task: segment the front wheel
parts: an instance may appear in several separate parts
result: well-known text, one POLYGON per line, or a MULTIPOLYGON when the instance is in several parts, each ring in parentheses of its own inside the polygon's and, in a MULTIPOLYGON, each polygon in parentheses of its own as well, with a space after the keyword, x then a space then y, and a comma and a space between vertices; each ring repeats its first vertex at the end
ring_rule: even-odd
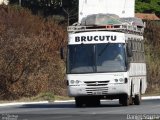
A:
POLYGON ((119 98, 119 103, 123 105, 124 106, 129 106, 130 102, 130 100, 127 94, 124 95, 119 98))
POLYGON ((75 97, 75 103, 76 107, 82 107, 83 105, 83 101, 81 97, 75 97))

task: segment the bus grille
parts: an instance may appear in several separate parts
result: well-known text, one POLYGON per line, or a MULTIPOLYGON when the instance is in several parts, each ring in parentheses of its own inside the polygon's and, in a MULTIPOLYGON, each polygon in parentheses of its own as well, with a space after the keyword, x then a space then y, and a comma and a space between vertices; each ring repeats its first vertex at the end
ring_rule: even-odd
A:
POLYGON ((84 82, 86 85, 87 86, 104 86, 108 85, 108 82, 110 81, 88 81, 84 82))
POLYGON ((108 92, 108 87, 97 87, 95 88, 86 88, 86 91, 88 95, 106 95, 108 92))

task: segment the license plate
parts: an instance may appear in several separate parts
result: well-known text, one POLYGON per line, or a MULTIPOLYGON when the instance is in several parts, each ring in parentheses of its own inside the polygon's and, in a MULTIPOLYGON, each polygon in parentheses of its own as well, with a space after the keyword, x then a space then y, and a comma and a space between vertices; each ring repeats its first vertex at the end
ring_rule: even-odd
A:
POLYGON ((97 91, 93 92, 93 95, 102 95, 102 92, 100 91, 97 91))

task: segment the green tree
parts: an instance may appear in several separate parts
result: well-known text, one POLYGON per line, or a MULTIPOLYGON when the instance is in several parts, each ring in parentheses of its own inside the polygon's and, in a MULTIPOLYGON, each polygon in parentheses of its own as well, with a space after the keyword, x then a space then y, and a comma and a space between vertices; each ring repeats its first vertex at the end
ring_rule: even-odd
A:
POLYGON ((62 8, 65 13, 65 15, 67 19, 67 23, 69 26, 71 22, 72 25, 72 23, 77 22, 78 18, 78 0, 62 0, 62 8))
POLYGON ((23 7, 25 7, 31 9, 33 13, 38 14, 40 10, 42 14, 43 13, 44 16, 47 16, 53 14, 57 14, 55 13, 59 14, 61 12, 56 11, 59 10, 61 7, 61 3, 62 5, 61 1, 63 0, 10 0, 10 4, 18 4, 22 6, 23 7))
POLYGON ((67 19, 65 20, 69 22, 67 23, 72 23, 77 21, 78 16, 77 12, 78 14, 78 0, 10 0, 10 4, 22 5, 20 6, 25 7, 31 10, 33 14, 37 14, 45 17, 52 16, 57 19, 62 19, 64 17, 67 19))
POLYGON ((160 0, 136 0, 136 12, 150 13, 154 13, 159 16, 160 16, 160 0))

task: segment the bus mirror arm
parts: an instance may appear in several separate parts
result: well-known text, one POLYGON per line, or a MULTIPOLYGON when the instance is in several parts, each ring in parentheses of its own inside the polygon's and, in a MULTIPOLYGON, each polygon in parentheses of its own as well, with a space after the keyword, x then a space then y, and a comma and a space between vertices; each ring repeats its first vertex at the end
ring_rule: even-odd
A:
POLYGON ((62 46, 60 49, 60 55, 61 59, 64 59, 64 48, 62 46))

